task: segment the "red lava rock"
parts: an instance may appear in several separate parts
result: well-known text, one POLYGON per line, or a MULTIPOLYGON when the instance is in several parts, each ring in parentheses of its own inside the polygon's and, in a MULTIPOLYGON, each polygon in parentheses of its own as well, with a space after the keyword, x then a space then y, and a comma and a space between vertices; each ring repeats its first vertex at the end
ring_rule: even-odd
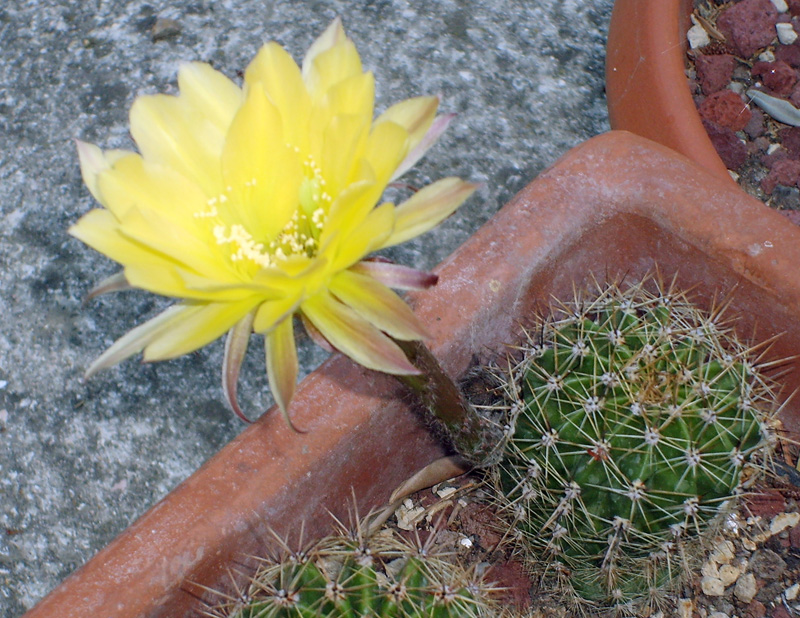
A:
MULTIPOLYGON (((792 528, 789 532, 789 539, 792 547, 800 550, 800 524, 792 528)), ((786 211, 784 212, 795 224, 800 224, 800 211, 786 211)))
POLYGON ((720 13, 716 23, 717 27, 745 58, 751 57, 755 52, 771 43, 776 34, 775 26, 778 18, 777 10, 770 0, 743 0, 720 13))
POLYGON ((780 605, 772 610, 771 618, 793 618, 792 616, 784 606, 780 605))
POLYGON ((790 157, 800 159, 800 127, 787 127, 779 131, 779 138, 782 146, 786 150, 790 157))
MULTIPOLYGON (((800 45, 795 44, 789 45, 778 45, 774 51, 775 59, 785 62, 793 68, 800 68, 800 45)), ((797 0, 797 1, 800 6, 800 0, 797 0)))
POLYGON ((797 81, 797 75, 794 69, 790 65, 783 61, 776 60, 775 62, 758 62, 753 65, 751 72, 754 76, 760 76, 763 84, 773 92, 776 96, 786 96, 790 94, 797 81))
POLYGON ((767 169, 771 169, 777 162, 785 160, 790 158, 788 152, 782 148, 777 150, 771 154, 765 154, 761 156, 760 161, 767 169))
MULTIPOLYGON (((766 194, 771 195, 777 185, 790 187, 798 184, 800 177, 800 161, 786 158, 778 161, 773 164, 768 174, 761 182, 761 188, 766 194)), ((766 518, 774 516, 782 507, 778 508, 779 502, 776 501, 773 507, 773 503, 765 504, 760 503, 753 509, 755 514, 759 514, 766 518), (770 513, 769 514, 758 512, 762 509, 770 513), (773 508, 778 509, 772 513, 773 508)))
MULTIPOLYGON (((765 131, 764 116, 763 112, 755 107, 751 109, 751 117, 744 129, 745 132, 755 143, 756 139, 763 135, 765 131)), ((759 146, 761 150, 766 149, 759 146)))
POLYGON ((719 55, 698 55, 695 59, 695 66, 698 80, 703 93, 709 95, 723 89, 730 83, 735 65, 735 59, 733 55, 729 54, 721 54, 719 55))
POLYGON ((800 83, 796 84, 789 97, 789 101, 796 107, 800 106, 800 83))
POLYGON ((711 121, 702 118, 703 125, 716 151, 728 169, 735 170, 739 169, 745 162, 747 158, 747 152, 745 144, 736 136, 735 132, 726 127, 722 127, 711 121))
POLYGON ((800 15, 800 0, 787 0, 789 11, 791 15, 796 16, 800 15))
POLYGON ((509 561, 504 563, 493 565, 487 574, 488 580, 499 584, 502 588, 497 595, 497 599, 504 606, 512 605, 523 613, 531 604, 530 590, 531 582, 522 565, 519 561, 509 561))
POLYGON ((706 98, 697 108, 702 119, 713 122, 718 125, 734 131, 738 131, 744 129, 751 117, 750 109, 740 95, 727 89, 715 93, 706 98))
MULTIPOLYGON (((786 504, 785 499, 779 491, 774 490, 770 491, 768 490, 761 493, 748 496, 746 499, 746 507, 753 516, 760 516, 765 519, 768 520, 780 513, 784 512, 786 504)), ((774 168, 784 162, 778 162, 772 167, 774 168)))
POLYGON ((766 614, 766 608, 763 603, 754 599, 747 606, 745 610, 745 615, 749 618, 763 618, 766 614))

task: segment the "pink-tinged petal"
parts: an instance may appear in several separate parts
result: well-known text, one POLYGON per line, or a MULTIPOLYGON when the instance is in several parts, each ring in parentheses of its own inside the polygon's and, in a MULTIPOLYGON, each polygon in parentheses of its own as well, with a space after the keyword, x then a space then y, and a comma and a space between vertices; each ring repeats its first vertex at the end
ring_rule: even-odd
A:
POLYGON ((306 332, 313 342, 327 352, 334 353, 336 350, 322 334, 308 319, 301 311, 300 318, 301 316, 301 321, 306 332))
POLYGON ((398 178, 415 165, 427 152, 445 131, 456 114, 446 114, 435 119, 428 131, 422 139, 407 155, 395 171, 390 180, 394 180, 398 178))
POLYGON ((294 394, 297 380, 298 368, 298 361, 294 337, 292 317, 288 317, 275 327, 265 338, 266 363, 270 388, 277 403, 287 423, 294 432, 304 433, 296 428, 291 421, 288 414, 289 406, 294 394))
POLYGON ((226 338, 222 370, 222 384, 225 397, 230 408, 239 418, 248 423, 252 422, 243 412, 239 406, 237 396, 239 372, 247 351, 255 313, 251 312, 230 329, 226 338))
POLYGON ((124 270, 104 279, 92 288, 87 295, 84 301, 84 304, 100 295, 112 292, 128 290, 132 288, 125 276, 124 270))
POLYGON ((430 336, 405 302, 388 288, 371 277, 349 271, 342 271, 331 280, 330 290, 338 299, 380 330, 399 340, 420 340, 430 336))
POLYGON ((380 248, 396 245, 415 237, 433 228, 450 215, 477 189, 478 185, 464 181, 455 177, 450 177, 438 181, 421 189, 395 209, 395 223, 393 232, 380 248))
POLYGON ((424 138, 433 123, 440 100, 435 96, 423 96, 405 100, 393 105, 380 115, 375 122, 376 126, 385 121, 391 121, 405 128, 409 134, 409 147, 411 151, 424 138))
POLYGON ((155 337, 184 320, 196 315, 202 307, 183 305, 172 305, 157 316, 135 328, 119 339, 89 366, 84 375, 84 379, 88 379, 103 369, 110 367, 143 350, 155 337))
POLYGON ((410 362, 400 348, 393 341, 355 312, 332 297, 329 292, 323 291, 314 297, 305 301, 301 307, 303 312, 314 325, 337 349, 365 367, 386 373, 398 375, 416 375, 420 373, 410 362))
POLYGON ((385 261, 377 259, 368 259, 351 266, 350 271, 369 276, 389 287, 395 289, 420 291, 428 289, 438 282, 438 275, 385 261))

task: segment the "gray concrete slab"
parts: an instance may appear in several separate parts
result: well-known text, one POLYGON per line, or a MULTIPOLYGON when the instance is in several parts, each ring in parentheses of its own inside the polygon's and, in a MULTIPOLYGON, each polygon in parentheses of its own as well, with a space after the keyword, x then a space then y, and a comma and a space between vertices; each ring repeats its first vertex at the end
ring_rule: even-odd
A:
MULTIPOLYGON (((419 268, 431 268, 462 242, 528 181, 572 146, 608 128, 603 91, 604 45, 612 0, 305 0, 174 0, 166 4, 149 0, 4 0, 0 8, 0 617, 19 616, 244 428, 223 405, 219 384, 221 342, 178 360, 147 366, 132 359, 84 384, 80 374, 112 341, 168 303, 140 291, 107 296, 82 307, 82 299, 94 284, 117 269, 113 263, 66 235, 67 227, 93 206, 81 180, 72 137, 109 147, 131 147, 126 114, 134 98, 141 93, 176 92, 176 69, 181 61, 206 60, 233 78, 264 42, 277 39, 299 60, 314 37, 338 14, 377 79, 378 109, 413 95, 442 93, 442 109, 459 113, 448 134, 408 178, 418 185, 452 174, 486 184, 453 218, 435 231, 392 252, 394 258, 419 268), (151 30, 157 18, 176 19, 181 32, 154 42, 151 30)), ((241 398, 247 410, 261 412, 270 405, 262 355, 254 344, 243 371, 241 398)), ((325 355, 307 345, 301 352, 303 372, 313 369, 325 355)))

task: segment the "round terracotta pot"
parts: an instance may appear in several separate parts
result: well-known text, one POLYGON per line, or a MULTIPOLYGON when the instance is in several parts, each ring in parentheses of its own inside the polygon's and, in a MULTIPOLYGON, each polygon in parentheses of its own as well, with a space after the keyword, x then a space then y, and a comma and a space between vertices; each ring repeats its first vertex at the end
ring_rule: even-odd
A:
POLYGON ((616 0, 610 21, 606 61, 606 93, 611 127, 615 129, 627 130, 667 146, 688 157, 721 179, 735 184, 707 135, 689 90, 685 71, 686 33, 691 24, 689 17, 693 9, 693 0, 616 0))
MULTIPOLYGON (((724 297, 739 336, 756 344, 774 340, 764 351, 764 360, 785 359, 784 397, 800 389, 800 280, 796 273, 800 257, 800 227, 786 226, 783 218, 718 175, 713 175, 669 149, 627 132, 610 132, 572 150, 529 185, 436 269, 440 284, 410 299, 432 337, 431 348, 453 378, 466 374, 474 357, 502 353, 505 345, 520 342, 520 325, 549 306, 553 298, 572 299, 575 289, 589 289, 599 281, 621 278, 634 281, 658 268, 663 277, 693 291, 692 300, 707 308, 724 297)), ((24 618, 129 618, 194 616, 208 590, 231 589, 234 578, 241 586, 254 555, 265 551, 273 530, 282 535, 304 529, 307 540, 331 527, 331 512, 344 521, 355 497, 360 514, 385 503, 392 490, 406 477, 444 452, 422 424, 410 398, 392 379, 363 369, 337 354, 302 382, 292 406, 293 419, 306 433, 292 433, 274 409, 241 434, 29 612, 24 618)), ((800 398, 795 397, 780 414, 792 436, 800 436, 800 398)))

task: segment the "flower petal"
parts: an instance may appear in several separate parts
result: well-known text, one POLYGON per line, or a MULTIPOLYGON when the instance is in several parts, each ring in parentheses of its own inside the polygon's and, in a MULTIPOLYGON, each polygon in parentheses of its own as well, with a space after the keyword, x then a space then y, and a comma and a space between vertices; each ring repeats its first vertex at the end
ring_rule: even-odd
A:
POLYGON ((415 165, 427 152, 444 132, 456 114, 446 114, 435 119, 429 129, 420 141, 415 145, 395 171, 390 181, 394 181, 415 165))
POLYGON ((118 340, 90 365, 84 375, 84 379, 88 379, 103 369, 110 367, 139 352, 143 349, 160 333, 171 328, 178 323, 196 314, 202 307, 177 304, 168 308, 157 316, 133 329, 118 340))
POLYGON ((231 80, 208 64, 200 62, 191 62, 182 65, 178 72, 178 82, 181 98, 212 124, 219 131, 220 135, 225 135, 243 99, 242 90, 231 80))
POLYGON ((409 135, 405 128, 391 121, 386 121, 375 126, 370 134, 365 154, 365 158, 370 164, 375 176, 376 183, 383 187, 388 183, 397 168, 404 159, 407 153, 409 135))
POLYGON ((396 218, 393 233, 381 246, 381 248, 395 245, 415 237, 433 228, 451 214, 477 189, 478 185, 460 180, 459 178, 449 177, 438 181, 423 188, 395 209, 396 218))
POLYGON ((94 209, 85 215, 77 222, 69 228, 68 233, 101 253, 123 265, 127 262, 143 262, 152 263, 154 259, 151 251, 121 234, 119 222, 110 211, 103 209, 94 209))
POLYGON ((222 385, 226 400, 230 408, 239 418, 248 423, 252 422, 242 411, 238 403, 237 394, 239 372, 247 351, 253 323, 254 312, 250 312, 230 329, 226 338, 222 369, 222 385))
POLYGON ((337 252, 332 259, 331 268, 334 272, 346 269, 373 251, 385 245, 387 239, 391 236, 395 220, 395 207, 390 203, 384 203, 373 210, 353 231, 348 237, 343 237, 336 245, 337 252))
POLYGON ((346 34, 342 25, 341 18, 337 17, 333 21, 326 29, 312 44, 307 51, 302 63, 302 78, 307 81, 312 68, 312 64, 318 55, 338 44, 347 40, 346 34))
POLYGON ((298 375, 298 361, 295 343, 292 318, 288 317, 279 323, 265 338, 265 344, 266 362, 269 385, 276 402, 283 413, 287 422, 294 429, 288 416, 288 408, 294 394, 298 375))
POLYGON ((420 143, 428 132, 434 121, 440 98, 433 96, 421 96, 402 101, 392 106, 384 112, 376 119, 375 124, 378 125, 386 121, 391 121, 405 128, 409 134, 409 147, 414 148, 420 143))
POLYGON ((308 148, 308 128, 311 106, 311 100, 297 65, 288 53, 276 43, 272 42, 263 46, 245 71, 245 83, 252 89, 259 84, 272 104, 278 111, 281 117, 284 137, 287 142, 305 152, 308 148))
POLYGON ((234 303, 228 302, 198 304, 199 309, 169 328, 157 333, 144 349, 144 360, 148 362, 169 359, 194 351, 217 339, 248 314, 258 302, 255 298, 234 303))
POLYGON ((304 314, 333 346, 360 364, 371 369, 397 375, 408 375, 419 374, 418 370, 410 363, 400 348, 385 335, 351 309, 333 298, 326 290, 316 296, 305 301, 301 307, 304 314))
POLYGON ((222 154, 222 169, 226 186, 230 188, 230 198, 226 203, 230 219, 244 226, 253 238, 272 239, 277 235, 290 219, 297 205, 298 189, 303 177, 302 166, 294 150, 288 147, 283 136, 281 117, 274 105, 269 102, 262 88, 254 87, 249 90, 246 99, 232 122, 222 154))
POLYGON ((127 280, 124 272, 119 272, 104 279, 92 288, 87 295, 84 302, 88 302, 94 298, 107 293, 132 289, 133 286, 127 280))
POLYGON ((287 297, 271 301, 264 302, 260 304, 257 310, 253 327, 254 332, 267 334, 276 328, 278 324, 287 319, 298 310, 301 301, 299 296, 287 296, 287 297))
POLYGON ((389 287, 394 289, 419 291, 428 289, 438 282, 438 275, 400 265, 381 261, 363 260, 351 266, 350 271, 369 276, 389 287))
POLYGON ((371 277, 347 270, 339 273, 331 280, 330 290, 338 299, 374 326, 396 339, 405 340, 418 340, 430 337, 428 333, 405 302, 388 288, 371 277))
POLYGON ((133 153, 122 150, 112 150, 104 153, 99 147, 79 140, 75 140, 76 145, 78 152, 82 178, 90 192, 96 200, 102 203, 101 197, 97 185, 97 178, 100 173, 110 169, 113 164, 122 157, 133 153))
POLYGON ((219 163, 224 137, 206 118, 180 98, 166 95, 150 95, 137 98, 131 108, 130 117, 131 133, 145 159, 172 168, 201 187, 208 197, 219 195, 223 187, 219 163))

